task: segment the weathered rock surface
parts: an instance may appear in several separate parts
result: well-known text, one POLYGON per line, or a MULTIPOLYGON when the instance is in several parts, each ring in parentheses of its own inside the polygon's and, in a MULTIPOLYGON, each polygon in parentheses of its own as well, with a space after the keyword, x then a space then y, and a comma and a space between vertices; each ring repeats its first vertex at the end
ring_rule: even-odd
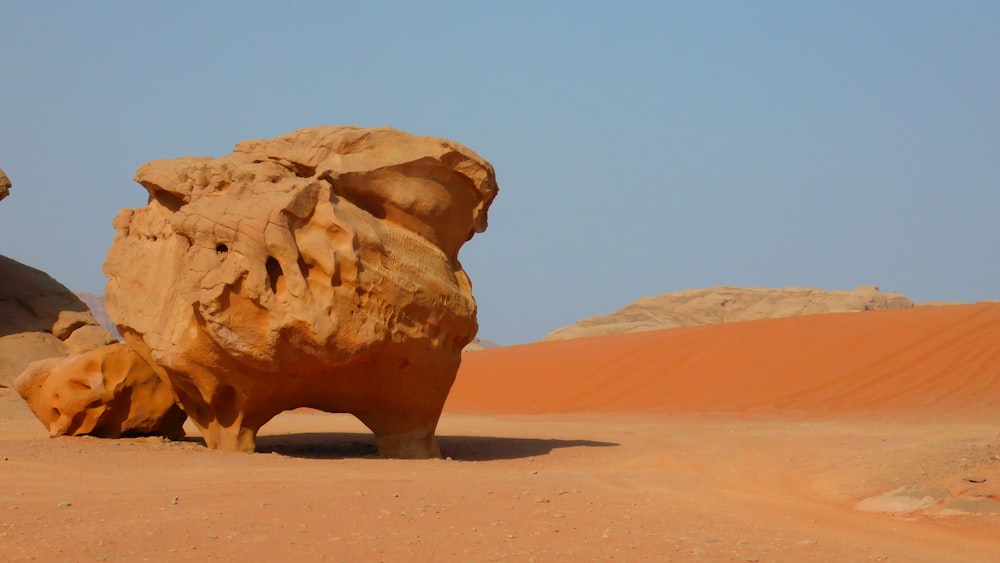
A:
POLYGON ((65 435, 91 435, 109 438, 155 434, 175 438, 184 437, 183 424, 187 416, 175 402, 171 388, 156 375, 152 368, 125 343, 116 343, 73 356, 45 359, 32 364, 15 380, 15 388, 53 437, 65 435))
POLYGON ((64 286, 43 272, 0 255, 0 386, 10 387, 15 379, 32 361, 86 351, 118 340, 98 325, 85 304, 64 286))
POLYGON ((457 258, 460 245, 487 227, 487 210, 497 191, 493 167, 469 149, 447 140, 414 136, 390 128, 318 127, 267 140, 240 142, 233 153, 220 158, 186 158, 149 162, 138 170, 135 178, 150 193, 147 207, 123 211, 115 221, 117 233, 104 267, 109 279, 105 306, 123 338, 166 379, 211 448, 252 451, 258 428, 282 410, 301 407, 354 414, 373 431, 381 454, 400 457, 439 456, 434 431, 461 359, 461 351, 477 334, 476 309, 469 280, 457 258))
POLYGON ((558 329, 548 334, 545 340, 563 340, 583 337, 654 330, 684 326, 701 325, 826 313, 905 308, 913 307, 914 303, 908 298, 895 292, 884 294, 876 286, 862 286, 850 291, 839 290, 829 291, 813 288, 790 287, 777 289, 721 286, 705 289, 693 289, 651 297, 644 297, 611 314, 582 320, 574 325, 558 329))

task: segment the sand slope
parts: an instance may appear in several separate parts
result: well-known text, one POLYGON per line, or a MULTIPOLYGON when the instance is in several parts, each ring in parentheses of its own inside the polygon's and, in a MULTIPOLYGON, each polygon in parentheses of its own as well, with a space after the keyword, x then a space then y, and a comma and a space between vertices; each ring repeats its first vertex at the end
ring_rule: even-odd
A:
POLYGON ((467 354, 445 410, 452 412, 485 413, 647 412, 661 413, 728 412, 822 414, 826 415, 875 413, 988 415, 1000 413, 1000 303, 823 315, 675 329, 540 343, 467 354))

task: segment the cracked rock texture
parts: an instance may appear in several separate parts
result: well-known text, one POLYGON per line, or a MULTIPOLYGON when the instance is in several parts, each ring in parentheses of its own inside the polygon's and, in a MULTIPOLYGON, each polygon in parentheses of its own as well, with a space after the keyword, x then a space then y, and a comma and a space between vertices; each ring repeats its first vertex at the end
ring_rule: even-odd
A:
POLYGON ((152 161, 139 168, 135 179, 150 193, 147 207, 122 211, 115 221, 117 232, 103 269, 109 278, 106 295, 107 312, 126 341, 168 382, 211 448, 252 452, 258 428, 282 410, 301 407, 354 414, 373 431, 381 454, 399 457, 439 456, 433 433, 461 359, 461 351, 477 333, 476 308, 469 280, 457 258, 461 245, 487 226, 487 209, 498 191, 492 166, 466 147, 446 140, 416 136, 389 128, 316 127, 270 139, 242 142, 227 156, 152 161))
POLYGON ((153 434, 176 438, 184 437, 183 423, 187 417, 174 400, 172 390, 126 343, 116 343, 72 356, 46 359, 32 363, 15 381, 15 387, 35 415, 54 437, 65 435, 90 435, 108 438, 153 434))

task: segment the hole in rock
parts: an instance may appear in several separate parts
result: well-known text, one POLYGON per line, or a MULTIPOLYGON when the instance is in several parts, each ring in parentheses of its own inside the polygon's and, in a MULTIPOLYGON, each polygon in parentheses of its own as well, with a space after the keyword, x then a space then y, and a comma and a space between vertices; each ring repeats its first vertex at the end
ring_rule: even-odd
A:
POLYGON ((217 245, 215 249, 218 254, 224 254, 228 252, 228 248, 227 245, 221 243, 217 245))
POLYGON ((278 262, 274 257, 269 257, 266 262, 266 269, 271 290, 273 293, 277 293, 278 287, 278 283, 283 274, 282 268, 278 262))

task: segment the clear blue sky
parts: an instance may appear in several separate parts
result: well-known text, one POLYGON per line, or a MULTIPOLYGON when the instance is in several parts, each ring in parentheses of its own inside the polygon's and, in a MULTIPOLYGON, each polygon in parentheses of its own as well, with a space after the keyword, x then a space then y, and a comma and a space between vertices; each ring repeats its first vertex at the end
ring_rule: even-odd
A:
POLYGON ((447 137, 468 145, 496 165, 501 192, 491 211, 490 229, 467 244, 461 255, 480 305, 481 336, 509 344, 531 341, 584 317, 610 312, 641 296, 718 284, 844 288, 870 283, 921 300, 976 300, 1000 297, 1000 1, 823 1, 590 2, 0 2, 0 165, 14 181, 12 196, 0 204, 0 253, 45 270, 74 290, 103 292, 102 262, 113 235, 111 221, 120 207, 143 206, 146 192, 130 180, 139 164, 156 158, 228 154, 236 142, 320 124, 389 125, 418 134, 447 137))

